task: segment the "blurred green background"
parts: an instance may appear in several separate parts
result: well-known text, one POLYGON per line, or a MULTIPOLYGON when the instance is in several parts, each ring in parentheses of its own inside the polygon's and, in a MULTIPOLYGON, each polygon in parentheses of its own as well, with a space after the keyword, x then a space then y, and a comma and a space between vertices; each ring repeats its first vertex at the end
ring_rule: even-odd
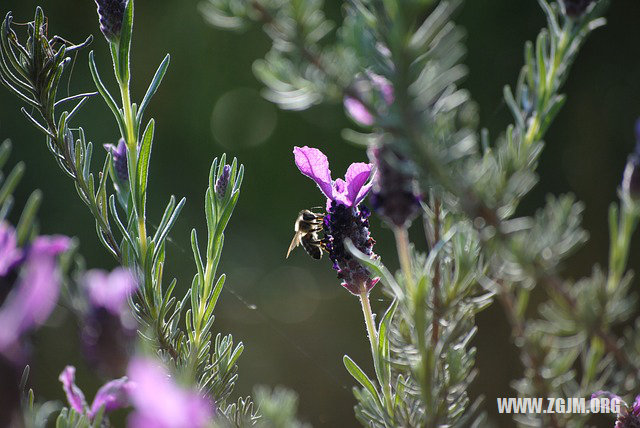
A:
MULTIPOLYGON (((251 73, 252 61, 266 53, 270 43, 258 28, 238 35, 209 28, 197 11, 197 0, 137 1, 133 51, 133 96, 139 101, 159 62, 168 51, 172 57, 170 70, 147 115, 158 120, 151 170, 149 221, 158 221, 169 195, 187 196, 187 204, 171 237, 166 277, 175 276, 184 291, 194 271, 188 233, 193 226, 204 235, 203 201, 210 161, 223 152, 236 157, 247 167, 241 198, 227 233, 221 270, 229 275, 217 312, 215 332, 231 333, 245 344, 236 394, 247 395, 254 384, 285 385, 299 392, 301 417, 317 426, 354 426, 352 382, 341 362, 345 353, 370 370, 370 356, 358 301, 341 288, 327 259, 316 263, 299 250, 287 261, 284 257, 298 210, 323 204, 320 194, 311 182, 297 173, 291 152, 294 145, 318 146, 330 156, 334 176, 341 176, 351 162, 365 160, 365 152, 340 140, 340 129, 350 126, 340 105, 317 107, 303 113, 283 112, 259 98, 260 85, 251 73)), ((597 31, 580 54, 565 89, 569 100, 549 133, 540 168, 541 182, 522 205, 521 214, 530 214, 544 202, 545 194, 573 192, 586 203, 584 227, 592 234, 589 242, 565 267, 566 275, 574 277, 589 274, 593 263, 606 263, 608 239, 606 216, 608 206, 615 198, 626 157, 633 146, 633 122, 640 113, 640 25, 640 1, 618 0, 611 7, 608 26, 597 31)), ((496 137, 511 119, 501 98, 503 84, 515 82, 522 60, 523 42, 533 39, 544 22, 536 0, 469 0, 457 19, 468 31, 470 75, 464 83, 480 106, 482 122, 496 137)), ((4 89, 0 91, 0 137, 14 140, 13 162, 25 159, 28 170, 16 196, 19 207, 33 188, 41 188, 46 196, 39 216, 43 233, 60 233, 78 237, 89 268, 112 268, 113 262, 97 242, 94 224, 70 182, 57 168, 40 135, 19 112, 17 100, 4 89)), ((487 408, 498 426, 511 426, 510 416, 495 416, 495 397, 514 395, 508 384, 521 373, 521 365, 510 341, 508 326, 497 304, 480 315, 477 339, 479 375, 472 389, 473 396, 485 395, 487 408)), ((34 386, 39 398, 64 399, 56 378, 66 363, 78 365, 79 381, 90 398, 99 385, 79 357, 75 322, 62 308, 49 326, 35 336, 34 386)), ((41 4, 49 18, 50 32, 76 42, 93 33, 97 61, 104 79, 111 79, 107 46, 99 32, 93 0, 1 0, 1 13, 12 10, 18 23, 32 19, 34 7, 41 4)), ((76 121, 98 147, 96 159, 103 159, 102 144, 116 142, 117 129, 108 108, 97 98, 89 102, 76 121)), ((92 91, 85 50, 77 56, 70 83, 65 76, 61 94, 92 91)), ((390 233, 376 219, 371 223, 379 254, 390 268, 398 266, 390 233)), ((339 21, 341 2, 329 1, 325 10, 330 17, 339 21)), ((384 308, 379 290, 373 292, 374 310, 384 308)), ((424 236, 418 223, 412 229, 417 242, 424 236)), ((637 243, 633 245, 632 266, 638 266, 637 243)))

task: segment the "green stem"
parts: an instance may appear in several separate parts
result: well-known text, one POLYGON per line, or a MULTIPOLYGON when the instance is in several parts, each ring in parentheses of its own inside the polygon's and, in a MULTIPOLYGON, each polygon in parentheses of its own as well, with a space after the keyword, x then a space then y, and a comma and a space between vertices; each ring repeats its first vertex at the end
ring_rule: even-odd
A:
POLYGON ((137 225, 140 242, 141 263, 143 263, 146 256, 147 246, 146 219, 145 206, 137 206, 138 201, 137 176, 136 178, 137 168, 138 144, 135 129, 135 121, 131 104, 130 90, 128 82, 120 82, 120 87, 126 132, 125 138, 127 147, 132 166, 129 170, 133 172, 133 176, 129 177, 131 191, 134 208, 137 218, 137 225))
POLYGON ((411 257, 410 252, 408 232, 405 227, 396 227, 393 229, 396 242, 397 250, 401 268, 405 278, 407 289, 410 293, 413 289, 413 281, 411 257))
POLYGON ((374 367, 378 381, 383 389, 384 400, 388 412, 391 413, 393 409, 393 406, 391 398, 391 390, 390 379, 385 379, 380 368, 380 356, 378 352, 378 335, 376 330, 372 311, 369 298, 369 293, 363 286, 363 290, 359 295, 368 335, 371 347, 372 355, 374 362, 374 367))
POLYGON ((557 78, 557 75, 560 65, 564 62, 570 38, 571 26, 569 23, 563 30, 555 52, 551 68, 547 74, 547 79, 542 83, 544 86, 542 108, 535 114, 527 131, 524 142, 526 148, 541 138, 540 131, 543 118, 541 115, 547 110, 547 106, 553 94, 557 88, 553 88, 557 78))
POLYGON ((623 276, 628 262, 630 242, 638 221, 638 212, 636 208, 629 205, 631 204, 623 200, 617 232, 617 236, 612 241, 612 245, 610 249, 609 270, 607 281, 607 289, 610 293, 618 286, 623 276))

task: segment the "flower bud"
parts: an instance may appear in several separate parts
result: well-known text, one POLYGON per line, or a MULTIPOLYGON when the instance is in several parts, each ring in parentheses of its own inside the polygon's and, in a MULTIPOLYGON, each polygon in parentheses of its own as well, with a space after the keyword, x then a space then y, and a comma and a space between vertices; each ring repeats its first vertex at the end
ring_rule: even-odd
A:
POLYGON ((231 169, 230 165, 225 164, 221 174, 216 181, 214 188, 215 193, 218 199, 223 199, 226 194, 227 189, 229 184, 231 169))
POLYGON ((123 138, 121 138, 118 143, 117 147, 111 144, 105 144, 104 147, 107 151, 111 153, 114 168, 117 178, 125 184, 128 180, 128 173, 127 150, 126 144, 123 138))
POLYGON ((350 95, 346 95, 343 102, 345 109, 350 117, 359 124, 365 126, 372 126, 375 121, 374 112, 370 111, 361 100, 364 100, 371 105, 378 107, 379 110, 387 110, 390 105, 394 102, 394 89, 391 83, 385 78, 369 71, 365 76, 360 76, 351 86, 351 90, 356 96, 350 95))
POLYGON ((100 29, 108 42, 117 42, 120 37, 124 16, 124 12, 126 8, 128 0, 95 0, 97 5, 97 9, 99 17, 100 29))
POLYGON ((629 155, 623 176, 622 187, 623 194, 628 196, 634 200, 640 200, 640 156, 635 152, 629 155))
POLYGON ((371 201, 375 212, 390 225, 397 227, 407 227, 420 212, 420 198, 415 180, 408 171, 410 166, 408 161, 394 152, 388 144, 372 147, 369 151, 370 160, 378 168, 371 195, 371 201))
POLYGON ((595 0, 562 0, 563 5, 566 13, 569 17, 576 19, 581 17, 585 13, 587 9, 595 0))
POLYGON ((127 302, 137 287, 135 279, 129 271, 119 268, 110 273, 99 271, 89 271, 85 276, 84 281, 88 296, 89 309, 85 315, 81 334, 83 350, 88 361, 92 366, 97 368, 108 377, 118 377, 124 374, 130 357, 135 347, 136 331, 136 322, 132 315, 127 302))

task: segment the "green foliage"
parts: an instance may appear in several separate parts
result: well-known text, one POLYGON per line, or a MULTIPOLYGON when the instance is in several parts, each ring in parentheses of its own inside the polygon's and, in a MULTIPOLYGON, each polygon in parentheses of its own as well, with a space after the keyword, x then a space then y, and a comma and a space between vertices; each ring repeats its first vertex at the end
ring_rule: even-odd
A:
MULTIPOLYGON (((546 206, 533 217, 514 217, 519 203, 537 182, 536 167, 544 146, 543 137, 567 99, 560 92, 579 50, 593 30, 604 24, 605 0, 590 5, 582 16, 567 16, 559 2, 538 1, 548 23, 534 42, 525 44, 525 63, 515 86, 505 86, 504 97, 515 121, 494 144, 485 129, 478 136, 476 108, 468 93, 457 86, 467 71, 460 62, 465 52, 463 31, 451 20, 461 1, 385 1, 351 0, 344 3, 344 21, 330 42, 319 11, 315 20, 302 19, 299 2, 276 1, 208 0, 202 8, 209 22, 222 28, 243 29, 252 21, 262 22, 273 41, 272 50, 253 69, 268 88, 267 97, 287 109, 301 109, 323 100, 354 98, 375 120, 365 133, 347 130, 342 135, 351 141, 370 146, 387 145, 409 162, 409 175, 416 178, 425 197, 423 219, 429 252, 423 255, 411 248, 406 230, 394 229, 402 271, 394 275, 378 260, 372 260, 347 242, 348 250, 380 280, 393 303, 377 327, 369 328, 375 378, 346 355, 343 363, 360 386, 355 389, 357 417, 364 426, 483 426, 478 402, 472 405, 466 392, 474 376, 475 349, 468 344, 476 332, 475 315, 498 298, 512 326, 514 341, 521 353, 525 376, 514 385, 522 396, 588 396, 599 388, 632 394, 619 384, 638 385, 637 343, 629 329, 624 338, 616 337, 614 327, 631 321, 635 302, 626 268, 630 239, 638 220, 638 204, 623 194, 621 207, 613 206, 610 217, 611 247, 608 273, 596 267, 591 278, 568 282, 557 275, 562 262, 586 241, 587 235, 580 226, 583 206, 571 196, 549 197, 546 206), (359 84, 374 74, 384 78, 393 86, 393 104, 359 92, 359 84), (548 300, 535 308, 529 303, 532 291, 542 284, 548 300), (324 37, 305 38, 315 30, 324 37), (333 67, 337 58, 341 68, 333 67)), ((538 414, 530 420, 518 419, 518 423, 542 426, 583 426, 586 417, 538 414)), ((317 2, 308 2, 308 11, 321 9, 317 2)), ((365 319, 372 322, 363 299, 365 319)))
MULTIPOLYGON (((155 233, 149 233, 146 204, 149 190, 149 166, 153 149, 155 122, 153 117, 145 123, 143 116, 167 72, 170 59, 168 54, 159 66, 140 104, 131 101, 131 51, 134 23, 134 0, 128 0, 120 36, 108 42, 119 96, 118 102, 98 71, 93 52, 89 52, 89 67, 97 92, 56 100, 57 88, 62 74, 71 60, 70 54, 89 44, 91 38, 81 45, 71 45, 60 37, 47 38, 47 21, 41 8, 37 7, 34 21, 27 25, 27 43, 21 44, 13 28, 11 12, 4 20, 1 33, 0 77, 3 84, 22 101, 38 113, 39 119, 23 110, 31 122, 46 135, 47 144, 58 164, 74 182, 80 197, 96 220, 96 230, 100 241, 119 263, 135 272, 139 280, 139 293, 131 305, 139 324, 140 335, 176 372, 209 397, 222 409, 228 408, 229 421, 237 417, 237 412, 254 415, 250 398, 233 405, 226 404, 237 379, 237 362, 243 350, 242 342, 235 344, 231 335, 213 337, 214 310, 225 281, 225 276, 216 274, 224 243, 224 232, 239 198, 244 169, 234 158, 231 166, 229 187, 222 197, 216 196, 214 186, 221 176, 226 163, 226 157, 214 160, 205 199, 205 210, 208 235, 205 257, 201 256, 196 231, 192 230, 192 243, 197 271, 190 288, 181 299, 174 295, 176 279, 166 286, 163 281, 167 239, 186 201, 171 196, 155 233), (119 179, 112 153, 106 154, 101 171, 96 176, 90 171, 94 145, 87 141, 83 127, 70 127, 70 121, 88 98, 96 94, 100 95, 113 115, 120 135, 126 144, 127 180, 119 179), (73 109, 57 115, 54 108, 71 101, 77 102, 73 109)), ((10 194, 24 167, 19 163, 0 190, 3 217, 8 212, 10 194)), ((40 198, 37 192, 30 200, 18 227, 20 240, 28 238, 34 211, 40 198)), ((90 421, 70 410, 64 410, 58 418, 57 427, 88 427, 90 421)), ((6 160, 7 147, 0 148, 0 160, 6 160)))
POLYGON ((270 388, 262 386, 257 386, 254 391, 255 398, 260 408, 261 416, 256 425, 261 428, 309 428, 310 426, 297 420, 296 416, 298 404, 298 398, 295 393, 285 388, 281 387, 270 388))

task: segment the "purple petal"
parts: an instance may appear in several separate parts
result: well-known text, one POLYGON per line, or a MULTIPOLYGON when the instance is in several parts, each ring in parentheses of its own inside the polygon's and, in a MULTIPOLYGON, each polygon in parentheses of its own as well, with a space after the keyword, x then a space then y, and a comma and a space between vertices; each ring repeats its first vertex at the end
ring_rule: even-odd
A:
POLYGON ((294 147, 294 155, 296 165, 302 174, 312 179, 318 186, 328 199, 332 199, 332 188, 331 173, 329 169, 329 163, 327 158, 319 149, 305 147, 294 147))
POLYGON ((373 115, 369 111, 362 103, 354 98, 350 97, 344 97, 344 106, 348 114, 357 122, 361 124, 366 126, 370 126, 374 124, 374 119, 373 115))
POLYGON ((56 235, 54 236, 40 236, 35 239, 30 246, 29 249, 28 257, 39 255, 55 256, 68 251, 71 247, 71 239, 68 237, 60 235, 56 235))
POLYGON ((394 89, 390 81, 384 77, 369 71, 368 75, 372 82, 374 87, 382 94, 384 100, 387 105, 391 105, 395 99, 394 93, 394 89))
POLYGON ((623 402, 619 396, 609 391, 599 390, 598 390, 591 395, 591 399, 599 398, 601 397, 605 397, 611 399, 617 399, 623 402))
POLYGON ((347 183, 339 178, 335 180, 334 185, 333 200, 346 206, 351 206, 352 202, 348 196, 348 190, 347 183))
POLYGON ((163 427, 172 428, 192 427, 197 428, 205 427, 213 415, 213 405, 197 393, 183 389, 172 381, 166 369, 153 360, 145 358, 136 358, 131 361, 128 371, 129 377, 134 384, 130 396, 136 411, 129 419, 129 426, 133 428, 163 427))
POLYGON ((94 270, 87 272, 84 279, 91 303, 96 307, 102 307, 108 310, 114 315, 118 315, 126 306, 127 299, 131 296, 137 287, 136 281, 132 274, 128 270, 121 268, 117 268, 110 274, 104 271, 94 270))
POLYGON ((75 367, 67 365, 58 378, 62 384, 64 392, 66 393, 67 399, 71 407, 80 414, 84 414, 87 404, 83 393, 75 384, 75 367))
POLYGON ((102 386, 97 392, 90 409, 89 418, 93 418, 103 406, 106 412, 112 411, 129 406, 130 402, 129 398, 129 394, 132 388, 132 383, 125 377, 108 382, 102 386))
POLYGON ((346 173, 345 177, 347 185, 347 193, 350 205, 357 206, 361 200, 365 197, 370 187, 369 184, 363 193, 363 187, 369 179, 371 175, 372 165, 365 163, 352 163, 346 173))
POLYGON ((22 250, 17 247, 17 239, 15 229, 6 223, 0 223, 0 276, 5 276, 16 264, 22 257, 23 253, 22 250))
POLYGON ((47 256, 29 257, 18 284, 14 290, 7 298, 3 306, 0 310, 0 349, 4 349, 19 338, 22 333, 36 326, 44 323, 54 308, 59 294, 59 284, 60 280, 55 259, 47 256))
POLYGON ((632 407, 632 413, 636 416, 640 416, 640 395, 636 396, 636 397, 632 407))

